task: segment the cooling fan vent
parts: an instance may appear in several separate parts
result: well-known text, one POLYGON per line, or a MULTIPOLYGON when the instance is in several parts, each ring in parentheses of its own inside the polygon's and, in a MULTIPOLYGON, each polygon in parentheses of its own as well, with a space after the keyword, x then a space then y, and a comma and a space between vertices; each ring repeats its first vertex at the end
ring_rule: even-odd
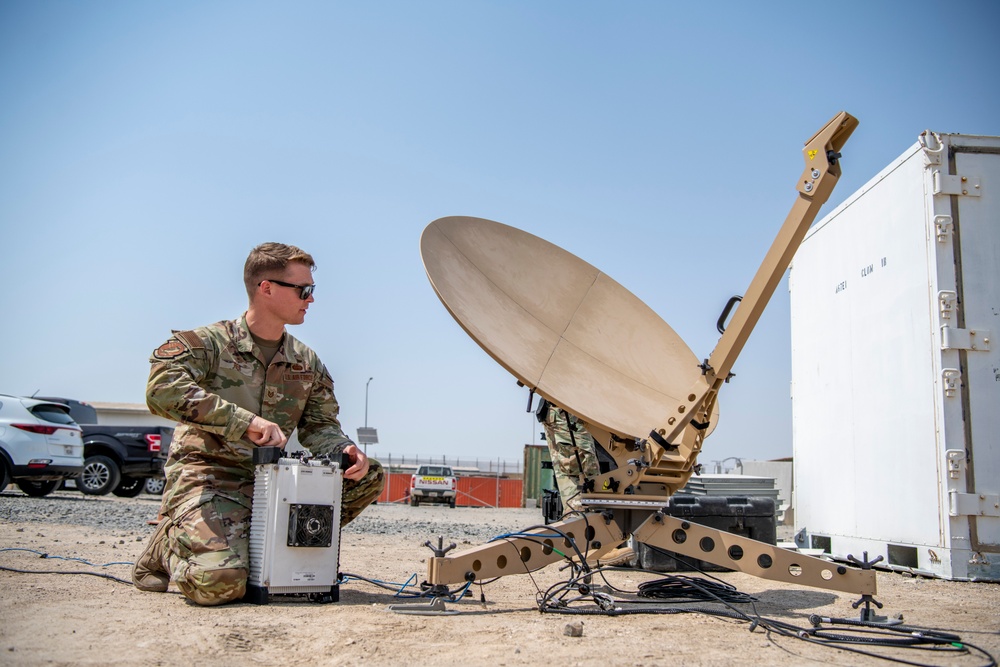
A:
POLYGON ((335 507, 330 505, 292 504, 289 508, 288 535, 287 545, 291 547, 330 547, 337 528, 334 511, 335 507))

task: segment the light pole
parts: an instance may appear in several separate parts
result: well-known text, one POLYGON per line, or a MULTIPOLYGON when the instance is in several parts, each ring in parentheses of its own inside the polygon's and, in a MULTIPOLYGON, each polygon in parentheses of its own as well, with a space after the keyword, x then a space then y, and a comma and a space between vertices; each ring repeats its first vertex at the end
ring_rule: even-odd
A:
POLYGON ((365 414, 365 426, 367 429, 368 423, 368 387, 370 383, 374 379, 371 376, 366 384, 365 414))
POLYGON ((366 384, 365 397, 365 426, 357 428, 358 442, 364 449, 365 454, 367 455, 367 444, 378 444, 377 432, 375 428, 368 428, 368 407, 369 385, 373 379, 371 376, 366 384))

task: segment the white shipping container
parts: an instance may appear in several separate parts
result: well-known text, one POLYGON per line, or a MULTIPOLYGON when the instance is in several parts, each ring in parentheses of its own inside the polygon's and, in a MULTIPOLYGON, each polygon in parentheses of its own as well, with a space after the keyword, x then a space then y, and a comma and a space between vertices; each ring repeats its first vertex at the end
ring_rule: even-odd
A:
POLYGON ((1000 137, 929 133, 811 229, 794 258, 790 272, 794 468, 797 544, 802 547, 822 549, 838 557, 882 556, 890 567, 956 580, 1000 580, 1000 345, 996 339, 1000 332, 1000 137))

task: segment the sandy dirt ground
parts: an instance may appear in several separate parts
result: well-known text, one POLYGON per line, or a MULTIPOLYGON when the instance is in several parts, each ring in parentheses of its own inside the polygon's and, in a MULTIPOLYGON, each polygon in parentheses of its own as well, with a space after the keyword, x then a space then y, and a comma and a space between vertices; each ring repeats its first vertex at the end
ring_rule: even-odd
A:
MULTIPOLYGON (((890 663, 837 648, 778 635, 740 620, 691 613, 609 616, 539 613, 535 594, 564 579, 568 571, 553 565, 533 574, 507 577, 473 591, 473 596, 445 604, 449 615, 405 615, 388 610, 390 605, 402 603, 393 593, 359 579, 342 585, 339 603, 322 605, 295 598, 273 598, 269 605, 234 604, 215 608, 196 607, 173 589, 164 594, 144 593, 110 579, 76 574, 23 574, 0 570, 0 665, 429 665, 873 665, 890 663), (582 636, 567 636, 567 626, 582 622, 582 636)), ((890 617, 901 613, 907 624, 946 629, 1000 657, 1000 584, 944 582, 880 572, 878 596, 890 617)), ((130 564, 91 567, 76 561, 42 559, 23 548, 100 564, 133 562, 153 528, 146 525, 108 529, 49 523, 0 523, 0 566, 25 570, 98 571, 129 579, 130 564)), ((421 544, 434 535, 345 532, 342 537, 341 571, 399 584, 414 576, 424 579, 429 550, 421 544)), ((771 582, 736 573, 722 573, 719 577, 757 598, 757 613, 808 628, 808 615, 857 618, 853 596, 771 582)), ((378 505, 367 511, 391 524, 433 519, 440 526, 474 522, 525 527, 538 522, 538 511, 378 505)), ((964 665, 990 664, 981 653, 871 649, 915 664, 964 665)), ((615 586, 632 589, 650 576, 629 570, 608 575, 615 586)), ((147 496, 145 500, 107 497, 103 502, 146 502, 152 517, 158 502, 147 496)), ((476 545, 459 534, 443 535, 463 548, 476 545)))

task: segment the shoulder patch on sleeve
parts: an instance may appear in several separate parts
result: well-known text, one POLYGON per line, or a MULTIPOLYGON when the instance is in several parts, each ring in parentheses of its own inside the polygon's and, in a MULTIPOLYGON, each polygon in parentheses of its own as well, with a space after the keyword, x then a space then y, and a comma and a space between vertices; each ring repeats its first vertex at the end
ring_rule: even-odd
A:
POLYGON ((175 336, 186 344, 189 349, 204 349, 206 346, 198 335, 193 331, 183 331, 175 332, 175 336))
POLYGON ((319 385, 326 388, 332 392, 334 388, 334 382, 326 367, 323 366, 319 376, 318 381, 319 385))
POLYGON ((176 338, 172 337, 168 341, 164 343, 153 352, 153 357, 160 360, 168 360, 173 359, 187 352, 188 348, 176 338))

